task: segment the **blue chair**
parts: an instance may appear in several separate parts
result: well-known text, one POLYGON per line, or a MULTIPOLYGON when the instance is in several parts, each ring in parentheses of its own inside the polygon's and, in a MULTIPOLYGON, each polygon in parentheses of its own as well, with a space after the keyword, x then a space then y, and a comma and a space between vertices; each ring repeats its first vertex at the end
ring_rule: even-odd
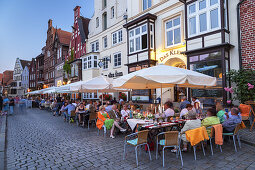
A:
POLYGON ((164 161, 164 152, 165 148, 170 147, 175 147, 177 149, 176 154, 177 159, 179 154, 180 155, 181 163, 182 167, 183 166, 183 162, 181 150, 180 145, 181 141, 180 134, 178 131, 169 131, 167 132, 163 132, 158 134, 157 137, 156 155, 156 160, 158 157, 158 145, 164 146, 163 147, 163 168, 165 164, 164 161), (160 135, 164 135, 164 139, 159 140, 159 136, 162 136, 160 135))
POLYGON ((227 136, 231 137, 232 135, 235 151, 236 152, 237 152, 236 141, 237 138, 239 146, 241 149, 241 144, 240 140, 239 133, 238 133, 241 128, 241 124, 238 124, 235 129, 234 132, 228 133, 223 133, 223 139, 226 135, 227 136))
POLYGON ((135 146, 136 162, 138 167, 138 159, 137 148, 140 146, 147 145, 147 147, 149 155, 150 160, 152 160, 151 157, 150 149, 148 144, 147 137, 148 139, 148 134, 149 130, 144 130, 142 131, 128 135, 125 138, 124 149, 123 160, 125 160, 126 154, 126 145, 128 145, 135 146))

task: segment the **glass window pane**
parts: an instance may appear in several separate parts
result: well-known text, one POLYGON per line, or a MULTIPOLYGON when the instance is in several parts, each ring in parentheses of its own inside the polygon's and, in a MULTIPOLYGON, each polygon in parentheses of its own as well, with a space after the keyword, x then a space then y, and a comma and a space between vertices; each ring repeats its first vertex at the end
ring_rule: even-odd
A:
POLYGON ((191 56, 193 57, 189 57, 189 61, 192 62, 198 61, 198 56, 191 56))
POLYGON ((147 30, 147 25, 143 25, 142 28, 142 33, 146 32, 147 30))
POLYGON ((148 2, 148 7, 149 9, 152 5, 152 0, 147 0, 148 2))
POLYGON ((135 33, 136 35, 140 34, 140 27, 135 29, 135 33))
POLYGON ((204 14, 199 15, 199 20, 200 28, 200 32, 206 31, 207 29, 207 23, 206 18, 207 20, 206 15, 206 13, 202 13, 204 14))
POLYGON ((147 4, 147 0, 143 0, 143 10, 146 10, 148 8, 147 4))
POLYGON ((215 9, 211 11, 210 12, 211 25, 211 29, 216 28, 219 26, 218 15, 218 8, 215 9))
POLYGON ((139 50, 140 50, 140 37, 136 38, 136 51, 139 50))
POLYGON ((132 40, 134 39, 130 40, 130 52, 134 52, 134 40, 132 40))
POLYGON ((167 46, 173 45, 173 31, 171 30, 172 31, 168 31, 167 34, 167 46))
POLYGON ((173 23, 175 27, 176 26, 180 25, 180 18, 179 17, 175 19, 174 19, 173 23))
POLYGON ((172 21, 170 21, 166 23, 166 29, 168 29, 172 27, 172 21))
POLYGON ((190 5, 189 8, 189 14, 191 14, 195 12, 196 11, 196 7, 194 3, 193 5, 190 5))
POLYGON ((133 30, 129 32, 130 36, 130 37, 134 36, 134 30, 133 30))
POLYGON ((143 34, 145 35, 142 35, 142 49, 146 49, 147 47, 147 43, 148 45, 147 40, 147 34, 143 34))
POLYGON ((203 0, 199 2, 199 10, 201 10, 205 8, 206 8, 206 0, 203 0))
POLYGON ((181 42, 180 32, 180 28, 178 28, 174 30, 174 44, 177 44, 181 42))
POLYGON ((193 17, 189 19, 189 34, 191 35, 196 33, 196 17, 193 17))
POLYGON ((210 0, 210 4, 211 6, 218 3, 218 0, 210 0))

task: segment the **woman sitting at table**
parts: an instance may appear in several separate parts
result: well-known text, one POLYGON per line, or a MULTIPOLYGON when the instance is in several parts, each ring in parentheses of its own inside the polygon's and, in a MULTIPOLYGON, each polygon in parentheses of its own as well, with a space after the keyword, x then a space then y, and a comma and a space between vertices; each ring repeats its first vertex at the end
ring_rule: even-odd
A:
POLYGON ((78 117, 79 123, 83 123, 81 121, 81 114, 83 114, 86 110, 86 108, 83 103, 79 103, 81 104, 77 107, 75 113, 76 111, 76 115, 78 115, 78 117))
POLYGON ((123 119, 130 116, 129 113, 130 115, 130 109, 129 111, 127 105, 123 105, 123 109, 121 110, 121 114, 123 119))
POLYGON ((64 109, 68 104, 66 101, 63 106, 62 104, 62 106, 59 112, 61 116, 62 112, 64 115, 64 112, 66 112, 64 109))
POLYGON ((181 134, 181 138, 183 141, 183 151, 187 151, 187 145, 188 141, 187 141, 185 132, 189 130, 195 129, 201 127, 201 120, 199 119, 197 119, 196 114, 197 113, 192 110, 190 110, 189 112, 188 110, 187 118, 191 120, 187 120, 184 126, 181 130, 182 136, 181 134))
MULTIPOLYGON (((109 130, 113 127, 114 120, 112 118, 111 120, 108 114, 105 110, 105 107, 104 106, 100 106, 99 108, 98 117, 96 125, 97 125, 98 129, 101 129, 104 125, 106 129, 109 130)), ((111 134, 110 137, 113 138, 115 137, 111 134)))
POLYGON ((164 104, 164 108, 166 109, 164 112, 163 118, 164 117, 165 117, 165 121, 167 121, 168 117, 170 117, 174 116, 175 113, 173 109, 172 110, 173 106, 173 103, 169 101, 164 104))
MULTIPOLYGON (((218 117, 217 116, 216 109, 213 108, 209 108, 207 111, 207 117, 202 121, 201 126, 205 126, 206 128, 211 126, 213 125, 220 124, 220 121, 218 117)), ((210 137, 211 133, 211 129, 207 129, 208 136, 210 137)))

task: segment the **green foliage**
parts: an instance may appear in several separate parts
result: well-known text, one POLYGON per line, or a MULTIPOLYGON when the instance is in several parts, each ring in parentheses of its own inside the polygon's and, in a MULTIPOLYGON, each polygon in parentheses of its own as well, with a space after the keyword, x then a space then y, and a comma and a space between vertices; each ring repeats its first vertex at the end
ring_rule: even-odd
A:
POLYGON ((71 54, 70 59, 71 63, 74 59, 74 52, 75 51, 71 50, 71 54))
POLYGON ((70 64, 66 63, 68 62, 66 60, 65 63, 63 67, 63 70, 68 74, 72 73, 71 72, 71 68, 70 64))
POLYGON ((246 101, 250 101, 250 100, 254 101, 255 99, 255 88, 249 88, 248 83, 252 84, 250 85, 255 85, 255 72, 254 70, 246 69, 241 69, 239 70, 231 70, 227 75, 227 76, 231 82, 232 83, 234 83, 236 87, 233 87, 234 94, 233 98, 234 100, 238 100, 242 103, 244 103, 246 101))

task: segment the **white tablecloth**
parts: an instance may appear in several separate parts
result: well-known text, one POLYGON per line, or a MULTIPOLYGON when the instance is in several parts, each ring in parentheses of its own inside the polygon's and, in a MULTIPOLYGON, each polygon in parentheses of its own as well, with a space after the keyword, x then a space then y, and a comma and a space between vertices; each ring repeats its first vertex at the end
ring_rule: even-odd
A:
POLYGON ((132 129, 133 131, 137 124, 139 124, 144 125, 153 123, 153 121, 152 120, 148 120, 134 119, 127 119, 127 122, 131 129, 132 129))

